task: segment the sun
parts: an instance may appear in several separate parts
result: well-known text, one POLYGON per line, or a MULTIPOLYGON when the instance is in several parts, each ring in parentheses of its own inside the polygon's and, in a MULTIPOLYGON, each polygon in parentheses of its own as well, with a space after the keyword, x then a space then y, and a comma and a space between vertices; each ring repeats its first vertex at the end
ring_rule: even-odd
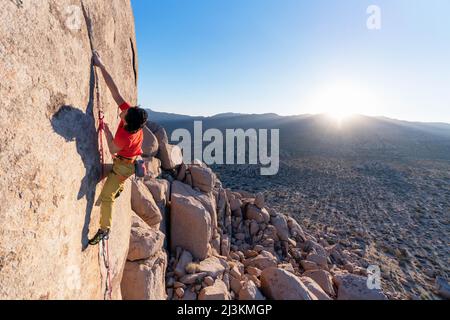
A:
POLYGON ((350 119, 355 115, 360 114, 368 115, 372 114, 377 102, 376 96, 371 91, 364 87, 355 83, 341 80, 342 81, 336 81, 330 84, 319 87, 312 93, 307 101, 307 105, 308 113, 315 114, 324 114, 337 123, 341 124, 350 119))
POLYGON ((334 111, 325 112, 326 115, 333 120, 339 123, 341 123, 353 117, 356 113, 350 112, 352 111, 338 110, 332 110, 334 111))

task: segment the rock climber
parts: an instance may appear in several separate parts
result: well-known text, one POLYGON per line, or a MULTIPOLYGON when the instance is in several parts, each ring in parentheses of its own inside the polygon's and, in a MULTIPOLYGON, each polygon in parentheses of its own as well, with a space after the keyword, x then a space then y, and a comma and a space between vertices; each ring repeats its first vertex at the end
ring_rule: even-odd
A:
POLYGON ((102 61, 98 52, 94 52, 93 57, 94 66, 99 68, 110 91, 114 99, 121 111, 120 115, 121 121, 114 137, 106 122, 104 125, 104 131, 109 150, 113 156, 113 166, 112 170, 108 175, 100 195, 101 207, 100 228, 96 234, 89 242, 90 245, 97 245, 102 239, 108 239, 112 222, 112 214, 114 202, 123 190, 125 181, 135 173, 135 162, 142 153, 143 133, 142 129, 147 121, 148 116, 146 111, 142 108, 130 106, 124 99, 110 74, 102 61))

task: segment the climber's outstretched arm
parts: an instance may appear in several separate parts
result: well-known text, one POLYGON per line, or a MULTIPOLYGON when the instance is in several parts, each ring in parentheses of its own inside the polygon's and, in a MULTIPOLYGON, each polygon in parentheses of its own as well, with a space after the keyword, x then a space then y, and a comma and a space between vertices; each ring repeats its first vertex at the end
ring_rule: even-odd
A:
POLYGON ((99 52, 94 51, 93 57, 94 65, 100 68, 101 71, 107 85, 114 99, 118 106, 122 105, 125 101, 120 93, 120 92, 112 77, 106 68, 98 53, 99 52))

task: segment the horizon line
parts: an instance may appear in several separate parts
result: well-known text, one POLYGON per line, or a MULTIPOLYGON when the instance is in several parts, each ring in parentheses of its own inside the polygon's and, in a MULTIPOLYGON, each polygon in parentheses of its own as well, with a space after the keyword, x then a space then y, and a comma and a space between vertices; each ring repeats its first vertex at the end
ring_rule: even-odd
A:
MULTIPOLYGON (((195 118, 212 118, 217 116, 230 114, 231 115, 249 116, 260 115, 274 115, 278 117, 284 118, 293 117, 308 117, 328 115, 330 114, 325 112, 317 113, 294 114, 286 115, 281 115, 275 112, 257 113, 247 113, 229 112, 225 112, 209 115, 194 115, 178 113, 161 111, 157 111, 151 108, 143 108, 152 112, 173 115, 183 116, 195 118)), ((409 120, 401 119, 380 115, 368 115, 355 113, 350 116, 359 116, 371 118, 376 118, 411 123, 432 124, 450 125, 450 120, 449 122, 437 121, 431 121, 409 120)))

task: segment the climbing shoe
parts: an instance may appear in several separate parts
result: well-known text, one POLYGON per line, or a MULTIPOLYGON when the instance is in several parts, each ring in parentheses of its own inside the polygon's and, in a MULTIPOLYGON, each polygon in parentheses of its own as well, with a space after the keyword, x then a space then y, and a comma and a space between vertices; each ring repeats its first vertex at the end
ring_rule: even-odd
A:
POLYGON ((89 244, 93 246, 97 245, 100 241, 104 240, 108 240, 109 239, 109 235, 110 231, 109 229, 105 231, 106 230, 103 230, 99 229, 95 236, 90 240, 89 239, 89 244))

